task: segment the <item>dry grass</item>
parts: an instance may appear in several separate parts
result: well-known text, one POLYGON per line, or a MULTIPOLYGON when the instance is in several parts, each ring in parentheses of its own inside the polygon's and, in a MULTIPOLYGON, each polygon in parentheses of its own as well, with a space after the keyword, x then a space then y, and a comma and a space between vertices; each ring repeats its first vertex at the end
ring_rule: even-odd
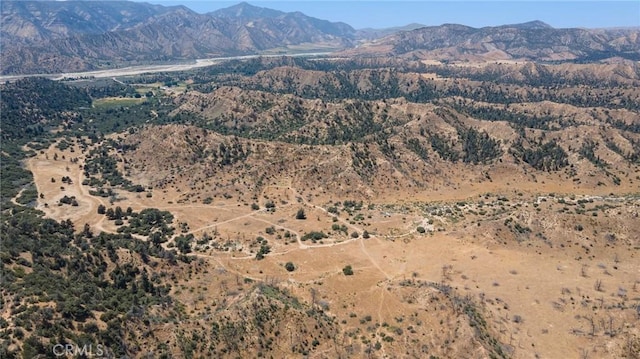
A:
MULTIPOLYGON (((439 354, 448 358, 482 350, 473 339, 474 331, 455 310, 447 297, 428 283, 443 283, 452 287, 459 296, 471 298, 482 309, 491 332, 516 358, 543 357, 573 357, 587 353, 589 357, 616 357, 623 354, 629 338, 638 333, 638 265, 640 199, 623 193, 637 191, 637 185, 628 183, 616 188, 566 182, 563 174, 535 174, 537 180, 513 171, 509 164, 487 168, 494 180, 479 183, 457 166, 437 164, 460 175, 450 175, 447 183, 434 181, 430 189, 377 190, 380 196, 364 199, 363 207, 349 215, 342 206, 338 217, 325 211, 336 202, 359 197, 342 197, 330 183, 312 182, 303 188, 292 173, 273 174, 265 187, 244 186, 244 193, 233 192, 233 198, 225 198, 209 187, 196 185, 205 179, 190 176, 153 190, 153 197, 118 191, 122 200, 114 204, 136 210, 152 207, 173 212, 178 222, 186 222, 196 238, 217 232, 214 241, 236 243, 235 250, 220 251, 209 248, 195 251, 195 255, 212 275, 179 276, 173 293, 185 306, 185 311, 196 317, 204 315, 213 303, 230 306, 250 287, 243 278, 276 283, 308 303, 322 306, 341 323, 340 350, 362 353, 379 341, 382 349, 373 351, 380 356, 439 354), (266 238, 273 251, 263 260, 255 261, 257 235, 266 238), (297 241, 309 231, 323 231, 331 236, 317 243, 297 241), (331 227, 335 224, 347 226, 347 233, 369 231, 371 239, 353 238, 331 227), (590 199, 583 214, 573 213, 579 199, 590 199), (277 203, 274 213, 263 210, 267 200, 277 203), (341 272, 344 265, 352 265, 355 275, 346 276, 341 272), (295 220, 297 209, 304 208, 307 220, 295 220), (291 260, 297 269, 288 273, 283 265, 291 260), (207 194, 215 197, 209 205, 201 203, 207 194), (531 230, 523 233, 513 228, 516 223, 531 230), (428 229, 423 235, 415 231, 419 224, 428 229), (272 225, 276 230, 273 236, 264 232, 272 225), (251 210, 250 203, 259 203, 261 210, 251 210), (582 230, 575 231, 576 223, 582 224, 582 230)), ((87 222, 94 230, 115 231, 115 226, 96 213, 97 204, 110 205, 108 199, 89 196, 80 168, 84 156, 78 147, 63 152, 53 147, 27 161, 39 191, 45 197, 37 205, 51 218, 72 220, 79 229, 87 222), (63 194, 76 196, 78 207, 54 204, 63 194), (74 182, 61 190, 60 177, 69 176, 74 182), (77 156, 79 164, 68 162, 77 156)), ((214 180, 221 183, 238 173, 220 171, 214 180)), ((139 161, 134 152, 129 159, 135 164, 139 161)), ((163 329, 157 328, 158 338, 164 338, 163 329)), ((142 179, 143 170, 134 175, 142 179)), ((333 349, 323 341, 326 351, 333 349)))

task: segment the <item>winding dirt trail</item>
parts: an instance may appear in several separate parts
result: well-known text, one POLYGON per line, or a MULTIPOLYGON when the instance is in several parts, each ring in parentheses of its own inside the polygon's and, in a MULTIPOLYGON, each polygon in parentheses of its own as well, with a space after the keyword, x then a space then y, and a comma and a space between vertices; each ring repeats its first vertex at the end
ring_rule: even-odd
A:
MULTIPOLYGON (((363 232, 364 234, 364 229, 350 223, 346 220, 337 215, 332 214, 322 207, 309 203, 304 197, 299 195, 298 191, 293 187, 291 187, 294 193, 296 198, 301 198, 303 204, 311 208, 319 210, 329 215, 333 215, 337 218, 338 222, 342 223, 346 226, 358 232, 359 237, 350 239, 340 243, 347 243, 355 241, 359 241, 359 245, 362 252, 367 258, 375 268, 377 268, 389 281, 394 278, 384 271, 377 261, 370 255, 366 248, 365 241, 362 237, 363 232)), ((331 247, 336 245, 338 243, 332 243, 325 246, 327 247, 331 247)), ((376 239, 376 236, 370 234, 370 239, 376 239)))
POLYGON ((22 204, 18 203, 17 200, 23 193, 26 189, 26 187, 23 187, 16 195, 16 196, 10 199, 11 203, 18 206, 22 206, 22 204))

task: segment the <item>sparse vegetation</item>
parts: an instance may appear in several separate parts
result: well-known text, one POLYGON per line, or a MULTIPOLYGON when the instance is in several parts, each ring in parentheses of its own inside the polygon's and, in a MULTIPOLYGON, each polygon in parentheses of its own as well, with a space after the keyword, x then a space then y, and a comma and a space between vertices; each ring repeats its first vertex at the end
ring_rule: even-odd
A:
POLYGON ((314 242, 317 241, 321 240, 329 237, 324 232, 320 231, 321 232, 313 231, 302 236, 301 240, 303 241, 310 240, 314 242))
POLYGON ((351 266, 352 265, 346 265, 342 270, 344 275, 346 276, 350 276, 354 274, 353 270, 351 266))
POLYGON ((285 265, 285 269, 289 272, 293 272, 296 269, 294 264, 291 262, 287 262, 285 265))
MULTIPOLYGON (((0 274, 3 280, 0 327, 0 358, 51 356, 50 343, 105 343, 111 356, 244 357, 318 356, 353 357, 381 356, 448 357, 474 352, 496 358, 523 355, 556 357, 556 347, 544 345, 551 339, 570 344, 588 339, 601 355, 628 357, 638 345, 632 334, 638 329, 637 280, 630 271, 638 245, 637 190, 638 180, 637 83, 632 66, 621 61, 600 64, 544 63, 434 64, 396 58, 313 59, 269 57, 230 62, 183 73, 148 74, 131 77, 56 82, 34 79, 2 85, 2 144, 0 274), (70 98, 50 100, 41 97, 55 90, 70 98)), ((561 354, 581 351, 567 346, 561 354)))
POLYGON ((304 209, 299 209, 296 214, 295 218, 299 220, 305 220, 307 218, 305 213, 304 209))

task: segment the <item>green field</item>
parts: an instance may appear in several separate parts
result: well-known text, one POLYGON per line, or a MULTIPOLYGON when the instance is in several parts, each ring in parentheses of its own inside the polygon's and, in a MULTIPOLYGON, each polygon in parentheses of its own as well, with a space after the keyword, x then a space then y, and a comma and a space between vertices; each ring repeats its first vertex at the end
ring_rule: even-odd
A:
POLYGON ((146 99, 145 97, 139 98, 127 98, 110 97, 106 98, 97 99, 93 101, 93 107, 111 107, 130 106, 137 105, 145 101, 146 99))

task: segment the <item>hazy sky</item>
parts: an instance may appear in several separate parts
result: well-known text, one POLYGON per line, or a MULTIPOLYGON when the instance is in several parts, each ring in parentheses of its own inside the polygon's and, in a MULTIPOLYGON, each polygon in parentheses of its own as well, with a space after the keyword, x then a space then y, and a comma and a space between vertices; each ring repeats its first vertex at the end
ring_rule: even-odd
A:
MULTIPOLYGON (((405 25, 411 23, 419 23, 427 25, 439 25, 445 23, 455 23, 478 27, 518 23, 536 20, 541 20, 555 27, 587 27, 591 28, 640 26, 640 1, 470 1, 365 1, 361 0, 339 1, 304 0, 300 1, 282 1, 256 0, 247 2, 253 5, 285 11, 300 11, 310 16, 333 21, 343 21, 356 28, 371 27, 379 28, 405 25)), ((207 12, 237 4, 240 1, 162 0, 146 0, 146 2, 165 5, 181 4, 201 13, 207 12)))

